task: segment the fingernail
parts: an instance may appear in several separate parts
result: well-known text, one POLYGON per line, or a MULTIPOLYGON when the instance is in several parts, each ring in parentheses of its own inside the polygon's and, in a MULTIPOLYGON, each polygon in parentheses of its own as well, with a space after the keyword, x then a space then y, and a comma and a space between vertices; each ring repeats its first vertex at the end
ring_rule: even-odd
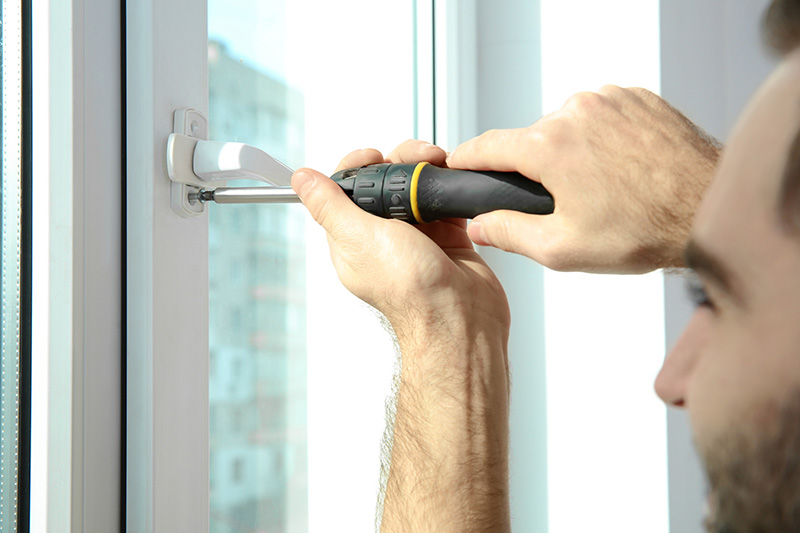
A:
POLYGON ((473 225, 477 226, 475 231, 477 231, 480 236, 481 240, 485 241, 485 236, 484 234, 483 227, 480 221, 475 221, 474 220, 473 225))
POLYGON ((469 232, 470 236, 475 243, 479 245, 484 246, 488 245, 484 231, 483 227, 480 221, 473 220, 470 224, 469 232))
POLYGON ((301 199, 302 200, 314 185, 314 176, 310 172, 304 171, 298 171, 293 176, 291 182, 293 188, 301 199))

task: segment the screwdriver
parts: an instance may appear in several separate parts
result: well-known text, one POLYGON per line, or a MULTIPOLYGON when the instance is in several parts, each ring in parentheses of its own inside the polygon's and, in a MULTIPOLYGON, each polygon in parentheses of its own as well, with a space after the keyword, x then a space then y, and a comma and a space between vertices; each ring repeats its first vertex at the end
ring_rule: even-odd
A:
MULTIPOLYGON (((384 218, 402 220, 411 223, 428 223, 447 218, 473 218, 480 214, 501 209, 507 209, 532 214, 551 214, 554 209, 554 199, 543 186, 516 172, 478 171, 442 168, 424 162, 413 164, 398 164, 386 163, 342 170, 334 174, 331 179, 338 184, 354 203, 366 211, 384 218)), ((279 203, 300 201, 289 187, 262 187, 258 188, 220 188, 200 191, 195 198, 202 202, 213 201, 220 203, 279 203)))
POLYGON ((448 218, 473 218, 480 214, 501 209, 508 209, 533 214, 548 214, 554 211, 554 200, 540 183, 535 182, 516 172, 478 171, 442 168, 424 162, 415 164, 379 164, 337 172, 332 177, 356 204, 366 211, 382 217, 402 220, 412 223, 426 223, 448 218))

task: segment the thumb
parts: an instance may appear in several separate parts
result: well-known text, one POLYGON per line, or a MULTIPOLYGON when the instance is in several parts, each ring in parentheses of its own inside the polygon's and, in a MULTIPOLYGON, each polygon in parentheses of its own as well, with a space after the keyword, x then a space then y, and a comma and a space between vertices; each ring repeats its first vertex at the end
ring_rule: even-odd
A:
POLYGON ((329 178, 313 169, 303 168, 294 173, 291 180, 291 185, 313 218, 335 239, 340 236, 345 228, 353 228, 364 222, 370 215, 355 205, 338 185, 329 178))
POLYGON ((468 228, 468 235, 474 243, 483 246, 490 246, 526 256, 538 262, 543 263, 545 246, 553 237, 548 229, 552 215, 535 215, 507 210, 499 210, 480 215, 474 219, 468 228))

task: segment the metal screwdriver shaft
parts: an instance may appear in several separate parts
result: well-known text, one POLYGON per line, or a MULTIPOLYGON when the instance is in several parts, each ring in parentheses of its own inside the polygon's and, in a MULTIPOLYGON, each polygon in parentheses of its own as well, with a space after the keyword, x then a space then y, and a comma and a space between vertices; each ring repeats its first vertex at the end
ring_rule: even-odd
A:
POLYGON ((265 203, 269 204, 278 203, 299 203, 300 200, 296 193, 289 187, 267 187, 235 188, 222 187, 212 190, 203 190, 198 194, 197 199, 201 202, 207 202, 211 201, 221 204, 246 204, 265 203))

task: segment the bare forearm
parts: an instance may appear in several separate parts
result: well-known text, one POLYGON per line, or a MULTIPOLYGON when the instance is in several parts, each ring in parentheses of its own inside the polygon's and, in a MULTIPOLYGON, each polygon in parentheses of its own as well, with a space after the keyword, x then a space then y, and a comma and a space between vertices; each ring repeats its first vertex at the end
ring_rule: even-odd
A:
MULTIPOLYGON (((395 421, 390 407, 387 441, 393 441, 391 464, 382 463, 382 482, 387 479, 383 511, 376 516, 385 531, 472 531, 508 529, 508 375, 506 351, 510 314, 505 294, 499 280, 475 250, 466 232, 466 220, 445 220, 418 227, 373 216, 357 207, 338 185, 314 170, 302 169, 292 177, 292 185, 315 220, 326 230, 332 259, 340 280, 352 293, 381 312, 392 325, 402 352, 402 367, 395 421)), ((411 141, 388 156, 390 161, 444 163, 445 154, 440 148, 411 141)), ((356 151, 342 161, 340 169, 385 162, 379 151, 356 151)))
POLYGON ((504 531, 510 529, 508 487, 508 413, 509 387, 507 361, 507 326, 494 324, 480 328, 459 327, 415 332, 412 338, 400 339, 403 360, 390 469, 383 511, 382 531, 504 531))

